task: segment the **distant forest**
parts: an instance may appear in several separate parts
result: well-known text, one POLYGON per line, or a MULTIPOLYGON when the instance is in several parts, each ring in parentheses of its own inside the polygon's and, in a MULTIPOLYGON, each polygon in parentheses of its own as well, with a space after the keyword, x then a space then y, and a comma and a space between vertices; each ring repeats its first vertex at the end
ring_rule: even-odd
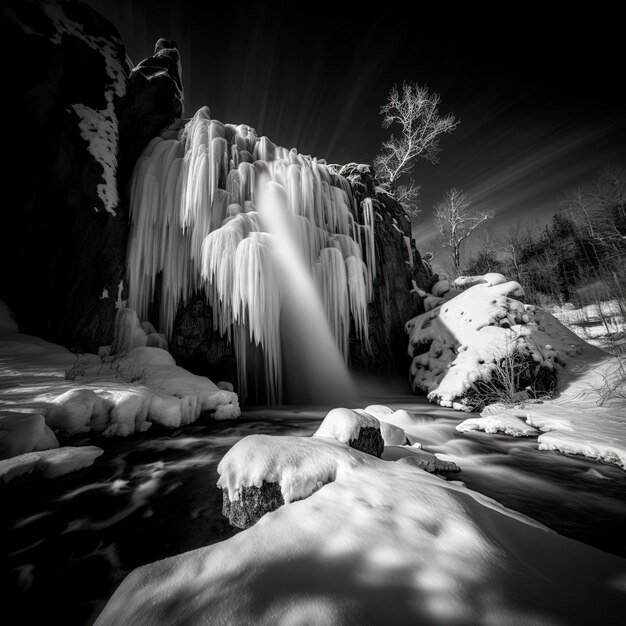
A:
POLYGON ((497 272, 517 281, 524 287, 527 301, 542 305, 571 302, 577 305, 585 305, 616 298, 622 305, 626 299, 626 168, 619 166, 606 167, 588 186, 572 189, 563 200, 561 209, 543 229, 533 225, 519 223, 499 238, 484 230, 478 249, 465 265, 464 272, 469 275, 497 272))

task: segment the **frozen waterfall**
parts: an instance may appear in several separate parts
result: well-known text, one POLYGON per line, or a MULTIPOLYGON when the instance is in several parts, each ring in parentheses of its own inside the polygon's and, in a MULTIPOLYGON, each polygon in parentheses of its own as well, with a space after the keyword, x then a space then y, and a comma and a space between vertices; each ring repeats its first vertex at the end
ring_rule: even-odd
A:
POLYGON ((128 252, 129 306, 146 320, 160 279, 159 328, 169 337, 179 305, 204 287, 213 310, 214 327, 230 338, 237 358, 240 395, 246 396, 247 363, 251 345, 262 350, 266 397, 271 404, 282 402, 285 357, 291 370, 297 362, 303 386, 325 398, 327 387, 351 387, 345 364, 348 358, 351 318, 356 336, 368 346, 368 307, 375 277, 374 210, 370 199, 357 203, 346 179, 330 171, 325 162, 275 145, 249 126, 226 124, 211 119, 206 106, 198 111, 177 140, 156 138, 147 146, 134 171, 131 193, 131 233, 128 252))

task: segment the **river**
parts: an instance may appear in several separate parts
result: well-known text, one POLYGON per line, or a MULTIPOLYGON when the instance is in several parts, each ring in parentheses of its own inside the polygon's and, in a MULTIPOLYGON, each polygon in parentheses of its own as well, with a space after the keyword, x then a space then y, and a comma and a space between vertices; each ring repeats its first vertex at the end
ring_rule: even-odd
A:
MULTIPOLYGON (((123 577, 137 566, 226 539, 236 532, 221 515, 221 493, 217 486, 217 465, 229 447, 248 434, 298 435, 307 437, 314 432, 328 409, 319 406, 246 409, 238 422, 201 422, 176 431, 157 430, 123 439, 73 440, 70 445, 95 444, 106 450, 93 467, 53 480, 26 480, 1 487, 2 586, 12 610, 5 608, 4 615, 20 615, 19 623, 35 623, 56 618, 67 624, 91 624, 123 577)), ((453 479, 537 520, 557 532, 626 558, 626 473, 617 468, 551 452, 538 452, 536 441, 474 432, 460 435, 454 428, 466 416, 428 404, 423 398, 397 396, 367 399, 362 406, 376 403, 407 410, 416 421, 411 431, 427 451, 447 454, 462 470, 453 479)))

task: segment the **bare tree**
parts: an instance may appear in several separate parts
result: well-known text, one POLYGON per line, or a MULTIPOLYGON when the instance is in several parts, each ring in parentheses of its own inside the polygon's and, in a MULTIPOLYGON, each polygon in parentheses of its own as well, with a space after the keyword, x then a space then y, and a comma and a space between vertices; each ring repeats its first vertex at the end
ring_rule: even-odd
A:
POLYGON ((452 250, 453 271, 458 277, 461 271, 460 254, 461 243, 470 236, 475 229, 485 221, 494 217, 494 213, 490 211, 474 211, 471 207, 471 202, 464 192, 454 188, 445 193, 443 198, 435 207, 434 222, 440 234, 442 247, 448 247, 452 250))
POLYGON ((386 104, 382 106, 380 112, 383 117, 382 127, 387 128, 395 124, 400 125, 401 133, 398 137, 392 134, 388 141, 383 142, 381 153, 375 159, 374 164, 379 182, 396 196, 411 217, 419 212, 417 201, 419 190, 411 175, 415 162, 419 158, 424 158, 433 163, 437 163, 437 156, 440 151, 439 141, 440 135, 452 132, 459 122, 452 113, 442 117, 439 113, 440 96, 436 93, 430 93, 427 88, 414 83, 404 82, 401 91, 395 85, 390 91, 386 104), (403 177, 409 182, 400 184, 403 177))

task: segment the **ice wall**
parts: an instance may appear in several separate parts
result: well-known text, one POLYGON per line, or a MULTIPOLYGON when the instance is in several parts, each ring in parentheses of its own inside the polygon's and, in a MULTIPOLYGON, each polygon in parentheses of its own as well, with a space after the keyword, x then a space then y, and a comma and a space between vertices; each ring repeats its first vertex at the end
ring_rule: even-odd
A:
POLYGON ((215 327, 232 339, 237 358, 240 392, 246 393, 246 356, 251 344, 262 347, 268 401, 282 401, 282 354, 285 348, 280 327, 286 288, 276 264, 276 238, 257 209, 258 200, 267 184, 281 187, 291 216, 291 233, 316 284, 330 330, 345 362, 348 358, 351 317, 358 337, 366 344, 368 329, 367 304, 371 300, 376 269, 374 246, 374 209, 370 198, 358 204, 346 179, 331 172, 323 161, 277 146, 247 125, 224 124, 211 118, 207 107, 201 108, 176 140, 153 139, 136 165, 131 186, 131 233, 128 252, 129 306, 146 319, 159 281, 159 329, 169 337, 177 310, 193 293, 204 287, 212 307, 215 327))

